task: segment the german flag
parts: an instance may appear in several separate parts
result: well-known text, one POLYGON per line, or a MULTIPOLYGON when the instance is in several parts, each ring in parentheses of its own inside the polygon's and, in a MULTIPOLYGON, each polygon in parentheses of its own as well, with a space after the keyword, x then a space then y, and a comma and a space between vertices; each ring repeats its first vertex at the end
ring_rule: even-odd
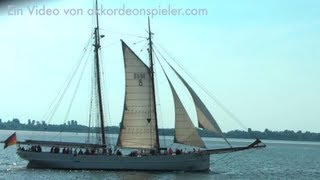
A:
POLYGON ((10 136, 4 141, 4 149, 8 147, 9 146, 13 145, 17 143, 16 132, 14 133, 10 136))

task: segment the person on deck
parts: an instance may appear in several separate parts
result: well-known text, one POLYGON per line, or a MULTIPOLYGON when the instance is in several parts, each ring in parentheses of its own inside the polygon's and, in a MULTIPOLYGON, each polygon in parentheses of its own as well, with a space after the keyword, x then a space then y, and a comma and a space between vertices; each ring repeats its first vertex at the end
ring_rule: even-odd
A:
POLYGON ((40 145, 37 146, 37 151, 40 152, 42 152, 42 149, 40 145))
POLYGON ((108 148, 108 155, 112 155, 112 149, 110 148, 108 148))
POLYGON ((116 155, 121 156, 122 154, 122 153, 119 149, 116 151, 116 155))
POLYGON ((77 156, 78 152, 77 154, 77 149, 75 149, 73 153, 74 156, 77 156))
POLYGON ((55 147, 54 152, 55 153, 59 153, 60 152, 60 148, 59 147, 55 147))
POLYGON ((83 155, 83 153, 82 149, 80 149, 78 155, 83 155))
POLYGON ((84 154, 87 155, 91 154, 89 153, 89 149, 87 147, 84 154))

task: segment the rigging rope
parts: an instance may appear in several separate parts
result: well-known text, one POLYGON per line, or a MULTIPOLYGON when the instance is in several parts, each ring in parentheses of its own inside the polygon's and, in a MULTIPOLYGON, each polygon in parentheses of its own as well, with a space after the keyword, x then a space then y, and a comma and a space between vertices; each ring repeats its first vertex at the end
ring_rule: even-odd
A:
MULTIPOLYGON (((158 102, 157 100, 158 104, 158 108, 160 112, 160 113, 157 114, 161 116, 162 115, 162 111, 160 103, 160 98, 158 94, 157 93, 158 102)), ((157 61, 158 59, 158 61, 161 66, 162 67, 161 63, 160 63, 158 58, 156 54, 154 52, 154 54, 156 58, 157 61)), ((162 124, 164 124, 162 120, 163 118, 160 117, 159 119, 160 119, 162 124)), ((164 144, 166 147, 166 140, 164 137, 164 144)), ((163 135, 165 138, 165 131, 163 131, 163 135)), ((158 87, 158 84, 156 80, 156 87, 158 87)))
MULTIPOLYGON (((170 67, 171 65, 170 64, 166 59, 156 47, 155 48, 161 56, 170 67)), ((223 133, 220 134, 221 136, 230 147, 232 147, 232 146, 226 138, 223 133)), ((160 64, 161 64, 161 63, 159 60, 160 64)))
MULTIPOLYGON (((201 90, 207 94, 210 98, 216 102, 218 106, 220 106, 221 109, 241 126, 244 130, 248 130, 248 128, 236 117, 234 113, 233 113, 219 100, 202 85, 188 73, 178 61, 173 58, 159 43, 160 48, 175 62, 186 75, 188 75, 189 78, 200 87, 201 90)), ((164 59, 168 64, 170 64, 165 58, 164 59)))
POLYGON ((101 47, 101 49, 102 49, 113 46, 119 43, 119 40, 118 40, 116 41, 115 41, 106 45, 101 47))
POLYGON ((75 89, 73 93, 73 95, 71 99, 71 101, 68 107, 66 115, 64 120, 64 124, 67 121, 70 111, 76 95, 78 91, 79 86, 81 82, 84 72, 86 68, 86 63, 87 65, 90 56, 88 56, 83 66, 83 68, 80 74, 80 76, 75 89))
POLYGON ((73 79, 81 64, 84 57, 85 56, 88 49, 87 47, 89 46, 91 41, 92 41, 92 35, 91 35, 84 49, 83 48, 83 52, 79 59, 76 63, 73 69, 73 70, 68 76, 66 80, 56 96, 50 105, 47 111, 43 116, 42 120, 47 120, 48 124, 52 121, 52 119, 60 104, 65 94, 73 79))
MULTIPOLYGON (((79 86, 85 70, 86 68, 86 64, 87 64, 90 57, 90 54, 89 54, 84 63, 82 70, 80 74, 80 76, 75 89, 73 95, 71 99, 71 101, 68 107, 65 118, 63 122, 65 124, 69 115, 69 114, 71 110, 72 105, 75 98, 76 92, 77 94, 78 88, 79 86)), ((60 137, 60 141, 62 141, 60 136, 63 131, 63 127, 64 127, 63 125, 60 131, 56 136, 52 137, 52 139, 53 139, 58 136, 60 137)), ((92 46, 90 49, 91 52, 92 48, 92 46)), ((53 113, 52 117, 54 115, 53 113)))
MULTIPOLYGON (((88 143, 92 142, 92 143, 94 142, 90 140, 90 136, 92 140, 93 138, 93 131, 91 131, 94 126, 93 127, 94 116, 93 111, 94 113, 94 108, 95 98, 93 98, 96 94, 95 95, 96 89, 95 90, 96 86, 95 79, 94 75, 92 77, 91 75, 90 90, 90 97, 88 120, 89 118, 88 127, 87 141, 88 143)), ((95 64, 96 63, 91 63, 91 70, 90 74, 95 74, 96 73, 95 70, 96 70, 94 66, 95 64)))
MULTIPOLYGON (((93 108, 93 103, 94 103, 92 98, 94 94, 93 88, 95 87, 92 87, 91 92, 90 100, 89 117, 88 132, 88 142, 92 142, 90 140, 90 135, 92 135, 92 139, 93 139, 93 135, 90 133, 92 126, 91 127, 92 123, 91 121, 93 118, 92 114, 93 108)), ((92 29, 96 28, 95 27, 95 16, 92 16, 92 29)), ((95 2, 96 4, 95 0, 92 0, 92 7, 95 7, 95 2)), ((91 82, 91 84, 94 84, 93 79, 92 77, 91 82)))
MULTIPOLYGON (((103 86, 106 84, 105 77, 106 77, 104 71, 104 67, 103 69, 104 65, 103 63, 100 59, 101 65, 102 64, 100 68, 101 69, 102 79, 102 86, 101 84, 102 93, 102 100, 104 103, 105 106, 106 104, 105 111, 103 112, 107 113, 106 127, 108 127, 108 124, 111 125, 111 121, 110 108, 110 103, 109 105, 108 101, 104 101, 105 97, 104 99, 104 94, 103 92, 106 92, 107 96, 107 100, 109 99, 108 96, 108 90, 103 90, 106 89, 107 89, 108 86, 106 86, 106 88, 103 86)), ((111 145, 113 143, 112 138, 108 137, 107 135, 106 137, 106 141, 108 145, 111 145)), ((102 57, 101 59, 103 59, 102 53, 100 50, 100 56, 102 57)), ((104 133, 106 133, 105 131, 104 133)), ((108 136, 108 133, 107 134, 108 136)))
POLYGON ((138 54, 139 57, 140 55, 143 51, 145 49, 149 46, 147 40, 146 42, 142 47, 138 54))
POLYGON ((140 38, 148 38, 140 35, 137 35, 133 34, 120 32, 107 30, 105 29, 100 28, 100 30, 111 33, 118 34, 122 36, 130 36, 140 38))
POLYGON ((217 160, 212 160, 214 161, 210 162, 210 166, 212 164, 214 164, 220 161, 224 162, 225 161, 227 163, 226 161, 228 161, 234 158, 236 158, 241 157, 250 153, 252 153, 258 150, 261 150, 259 149, 251 149, 249 150, 245 151, 247 152, 241 152, 241 155, 239 151, 237 156, 237 154, 232 155, 234 156, 228 156, 232 154, 230 153, 234 153, 235 152, 231 152, 227 153, 222 157, 217 160))
POLYGON ((142 42, 143 42, 147 41, 144 39, 142 40, 141 40, 137 42, 133 43, 133 45, 136 45, 142 42))

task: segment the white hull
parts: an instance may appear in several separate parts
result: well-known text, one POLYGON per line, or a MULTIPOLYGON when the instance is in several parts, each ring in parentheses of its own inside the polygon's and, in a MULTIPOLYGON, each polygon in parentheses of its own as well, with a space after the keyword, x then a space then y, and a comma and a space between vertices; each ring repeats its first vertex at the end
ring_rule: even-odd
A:
POLYGON ((17 154, 22 158, 29 161, 28 168, 37 168, 60 169, 67 169, 69 170, 74 169, 97 170, 139 170, 162 171, 204 171, 209 170, 209 165, 210 155, 204 154, 193 154, 171 155, 144 156, 140 157, 123 156, 109 155, 82 155, 76 156, 69 154, 58 154, 46 152, 38 152, 22 151, 18 151, 17 154))

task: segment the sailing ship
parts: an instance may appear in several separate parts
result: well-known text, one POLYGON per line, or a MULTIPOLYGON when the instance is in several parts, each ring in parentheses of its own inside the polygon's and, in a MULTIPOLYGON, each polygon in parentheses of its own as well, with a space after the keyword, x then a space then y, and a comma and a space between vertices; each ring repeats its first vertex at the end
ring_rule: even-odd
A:
MULTIPOLYGON (((210 166, 210 155, 215 154, 226 153, 264 147, 266 146, 258 139, 248 146, 240 147, 233 147, 218 149, 207 149, 187 111, 180 98, 177 91, 167 73, 163 70, 173 96, 175 112, 175 128, 174 143, 182 144, 201 149, 187 153, 183 153, 178 151, 174 153, 171 149, 160 147, 156 97, 154 69, 154 61, 152 35, 149 18, 148 21, 148 49, 150 65, 146 65, 126 43, 121 40, 125 70, 125 81, 126 85, 123 115, 120 125, 120 131, 116 147, 117 149, 128 148, 138 150, 142 153, 136 153, 128 155, 121 154, 120 151, 112 152, 106 141, 105 121, 101 82, 102 77, 99 53, 101 49, 100 40, 101 36, 99 30, 99 17, 96 13, 96 26, 94 29, 94 51, 95 83, 97 94, 98 115, 100 122, 100 129, 101 139, 100 143, 76 143, 56 141, 46 141, 32 140, 18 141, 19 148, 17 150, 17 154, 23 159, 29 161, 27 168, 73 169, 98 170, 133 170, 184 171, 202 171, 209 170, 210 166), (88 152, 90 148, 90 153, 81 153, 85 148, 88 152), (27 151, 27 146, 33 147, 27 151), (63 153, 58 148, 64 148, 63 153), (72 148, 77 151, 72 152, 72 148)), ((170 64, 169 66, 189 92, 194 102, 199 127, 209 131, 225 139, 219 126, 205 104, 193 88, 170 64)), ((98 2, 96 0, 95 5, 98 10, 98 2)))

